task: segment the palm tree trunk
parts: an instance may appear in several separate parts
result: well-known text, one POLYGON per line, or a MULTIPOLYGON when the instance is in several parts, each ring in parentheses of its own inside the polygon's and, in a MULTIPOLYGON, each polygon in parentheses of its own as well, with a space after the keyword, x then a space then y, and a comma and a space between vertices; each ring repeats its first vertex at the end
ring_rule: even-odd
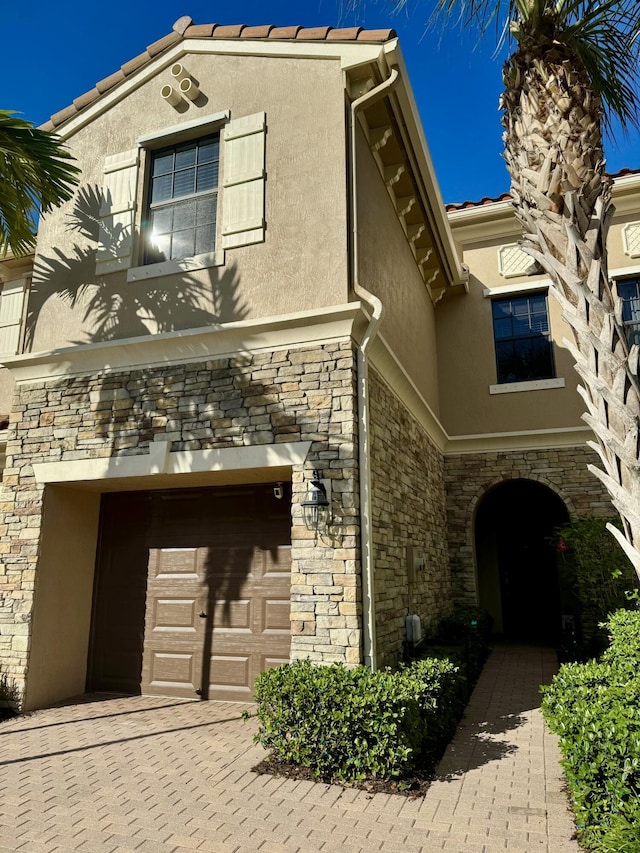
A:
POLYGON ((582 384, 579 389, 588 410, 583 417, 598 439, 589 443, 599 455, 603 468, 588 467, 605 485, 622 519, 624 533, 610 526, 640 576, 640 390, 638 382, 638 346, 628 347, 621 319, 621 304, 610 288, 606 258, 607 234, 613 213, 610 182, 606 179, 601 130, 602 109, 591 92, 582 66, 565 46, 524 39, 504 67, 505 92, 502 99, 505 152, 515 210, 524 232, 523 249, 541 265, 553 283, 552 291, 561 304, 564 319, 572 329, 574 340, 564 342, 573 355, 582 384))

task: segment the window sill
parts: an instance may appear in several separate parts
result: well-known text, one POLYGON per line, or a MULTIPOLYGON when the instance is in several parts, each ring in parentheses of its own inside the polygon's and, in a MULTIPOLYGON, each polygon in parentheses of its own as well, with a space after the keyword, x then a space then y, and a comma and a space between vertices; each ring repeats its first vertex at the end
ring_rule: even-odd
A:
POLYGON ((224 250, 186 258, 168 261, 131 268, 127 273, 127 282, 133 282, 171 275, 178 275, 212 267, 225 265, 225 255, 224 250))
POLYGON ((490 395, 496 394, 513 393, 527 391, 545 390, 565 387, 565 378, 548 379, 507 383, 488 386, 490 395))

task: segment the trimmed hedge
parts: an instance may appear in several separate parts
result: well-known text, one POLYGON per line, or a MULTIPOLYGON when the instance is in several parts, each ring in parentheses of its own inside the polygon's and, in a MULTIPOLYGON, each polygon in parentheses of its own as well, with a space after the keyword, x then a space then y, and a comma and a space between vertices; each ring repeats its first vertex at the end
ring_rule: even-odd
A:
POLYGON ((543 688, 543 713, 551 729, 559 735, 564 767, 573 802, 581 842, 588 848, 606 853, 640 853, 640 613, 622 610, 612 614, 607 623, 611 643, 600 659, 581 664, 569 663, 562 666, 549 687, 543 688))
POLYGON ((316 665, 304 659, 263 672, 256 681, 259 727, 255 740, 271 751, 277 760, 309 768, 315 777, 348 781, 359 781, 369 778, 400 780, 407 777, 415 770, 431 770, 454 731, 464 705, 465 692, 459 668, 449 660, 425 659, 395 671, 388 670, 372 672, 363 666, 348 670, 342 664, 316 665))

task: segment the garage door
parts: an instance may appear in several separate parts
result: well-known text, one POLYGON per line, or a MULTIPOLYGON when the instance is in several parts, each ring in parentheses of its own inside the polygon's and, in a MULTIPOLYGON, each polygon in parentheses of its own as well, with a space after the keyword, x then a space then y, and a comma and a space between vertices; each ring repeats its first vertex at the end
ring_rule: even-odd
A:
POLYGON ((253 682, 260 671, 289 660, 290 640, 290 498, 288 492, 278 501, 270 485, 149 493, 152 507, 147 542, 148 571, 146 589, 141 686, 142 693, 231 700, 250 700, 253 682))

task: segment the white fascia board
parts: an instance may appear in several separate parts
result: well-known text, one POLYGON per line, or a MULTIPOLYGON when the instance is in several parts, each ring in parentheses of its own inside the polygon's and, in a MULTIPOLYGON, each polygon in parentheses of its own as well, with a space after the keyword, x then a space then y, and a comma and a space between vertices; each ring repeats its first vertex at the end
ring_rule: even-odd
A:
POLYGON ((217 324, 201 328, 68 347, 42 352, 24 354, 3 359, 3 365, 8 368, 17 384, 21 384, 71 376, 94 375, 208 360, 255 352, 271 351, 284 348, 296 348, 353 337, 357 341, 361 328, 367 324, 359 301, 342 305, 254 320, 217 324))
POLYGON ((448 268, 448 273, 454 285, 462 284, 467 280, 455 246, 453 235, 447 217, 446 212, 422 123, 398 40, 385 44, 384 50, 387 66, 397 66, 400 72, 400 84, 391 96, 397 99, 411 140, 426 195, 426 208, 431 220, 430 224, 442 258, 448 268))
POLYGON ((501 201, 455 211, 448 212, 448 220, 456 240, 463 245, 483 240, 499 238, 520 238, 522 234, 522 229, 515 215, 512 203, 508 201, 501 201))
POLYGON ((206 39, 188 39, 179 43, 188 48, 184 53, 225 54, 230 55, 265 56, 310 59, 331 59, 340 61, 342 70, 347 70, 352 67, 356 67, 364 63, 377 61, 382 50, 383 43, 378 42, 298 41, 287 41, 269 40, 257 41, 238 39, 222 40, 206 39))
POLYGON ((377 62, 381 52, 381 43, 351 42, 293 42, 237 40, 184 39, 147 63, 109 91, 99 97, 95 103, 87 107, 78 115, 68 120, 54 131, 62 140, 66 140, 76 132, 172 64, 190 54, 233 55, 260 56, 339 60, 343 69, 367 62, 377 62))

